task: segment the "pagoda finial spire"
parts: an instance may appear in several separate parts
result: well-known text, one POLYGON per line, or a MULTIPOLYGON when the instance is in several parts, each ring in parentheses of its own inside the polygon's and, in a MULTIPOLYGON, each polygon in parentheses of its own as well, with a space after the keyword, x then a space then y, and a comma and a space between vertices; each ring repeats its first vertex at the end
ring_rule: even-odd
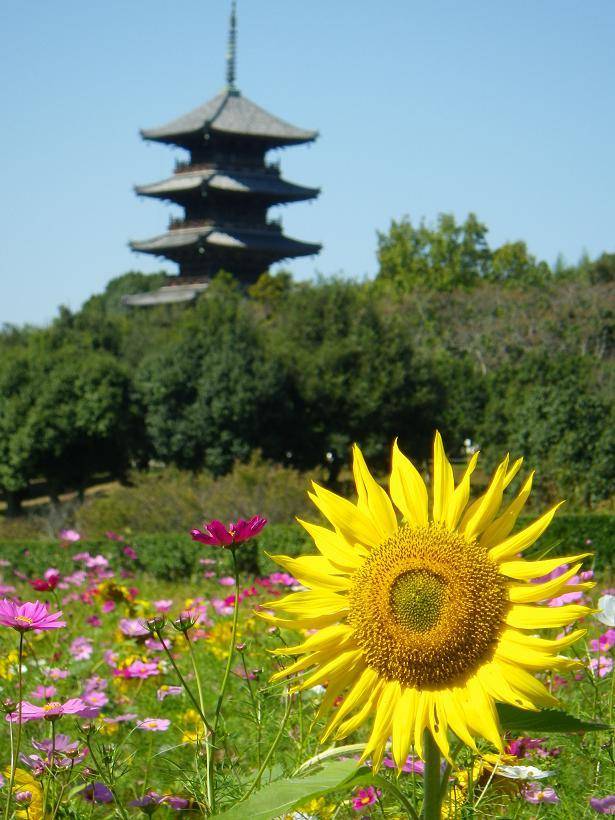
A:
POLYGON ((228 91, 236 94, 238 90, 235 84, 236 76, 236 57, 237 25, 236 0, 232 0, 230 20, 228 41, 226 73, 227 87, 228 91))

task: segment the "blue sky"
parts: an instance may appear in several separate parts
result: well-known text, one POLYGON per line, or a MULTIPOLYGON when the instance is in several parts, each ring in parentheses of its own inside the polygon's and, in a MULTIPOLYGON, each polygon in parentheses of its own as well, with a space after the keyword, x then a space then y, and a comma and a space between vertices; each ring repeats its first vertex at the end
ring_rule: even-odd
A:
MULTIPOLYGON (((239 0, 238 85, 246 95, 278 116, 322 134, 316 143, 279 152, 285 178, 324 189, 318 201, 281 208, 286 234, 326 246, 318 258, 295 261, 288 267, 299 277, 339 272, 358 277, 375 273, 376 232, 404 214, 431 221, 443 210, 462 218, 472 210, 489 226, 491 244, 525 238, 532 252, 552 263, 560 251, 569 261, 615 249, 615 85, 615 4, 610 0, 518 0, 514 3, 422 1, 239 0)), ((0 219, 2 233, 0 323, 47 322, 62 303, 76 308, 110 279, 132 268, 149 271, 162 267, 155 259, 130 252, 126 240, 153 236, 165 230, 170 208, 153 200, 138 200, 131 186, 162 179, 172 171, 174 150, 142 142, 137 129, 159 125, 212 97, 223 85, 229 0, 110 0, 86 3, 81 0, 24 0, 4 5, 0 15, 2 197, 0 219)))

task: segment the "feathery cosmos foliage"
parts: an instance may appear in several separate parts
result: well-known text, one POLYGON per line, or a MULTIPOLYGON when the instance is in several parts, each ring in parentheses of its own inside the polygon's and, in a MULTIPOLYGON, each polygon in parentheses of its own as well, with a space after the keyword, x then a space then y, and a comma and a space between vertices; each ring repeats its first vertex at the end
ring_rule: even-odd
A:
POLYGON ((275 613, 261 616, 284 629, 317 629, 300 645, 275 650, 276 654, 300 657, 271 679, 293 677, 295 691, 328 682, 321 709, 325 713, 343 692, 346 696, 330 718, 322 739, 342 739, 373 717, 372 729, 361 759, 371 758, 374 770, 380 766, 389 737, 396 765, 402 769, 411 744, 422 757, 424 731, 429 730, 444 756, 449 757, 448 729, 474 750, 479 736, 503 751, 495 701, 534 711, 558 702, 533 674, 547 669, 562 670, 577 664, 557 653, 580 638, 585 630, 575 630, 554 640, 534 636, 536 629, 568 626, 588 612, 587 607, 571 604, 555 608, 537 605, 562 591, 586 590, 591 584, 566 585, 579 569, 586 554, 532 561, 519 557, 547 529, 559 504, 518 533, 510 535, 531 490, 533 473, 525 480, 516 496, 502 509, 504 491, 521 467, 522 458, 510 465, 508 456, 499 464, 485 493, 470 503, 470 480, 479 456, 475 453, 457 486, 439 434, 435 434, 431 504, 422 476, 394 443, 389 494, 372 478, 359 448, 355 446, 353 469, 358 496, 355 504, 315 484, 310 497, 334 529, 303 522, 320 554, 294 558, 271 556, 307 588, 267 604, 275 613), (551 581, 534 582, 565 563, 572 567, 551 581))

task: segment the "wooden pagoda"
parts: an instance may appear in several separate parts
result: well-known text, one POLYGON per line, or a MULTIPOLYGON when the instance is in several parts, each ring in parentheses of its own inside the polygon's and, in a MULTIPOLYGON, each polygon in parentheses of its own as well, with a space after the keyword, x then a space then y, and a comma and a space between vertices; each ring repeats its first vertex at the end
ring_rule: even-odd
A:
POLYGON ((286 259, 317 254, 322 246, 284 236, 280 222, 269 220, 267 214, 271 206, 313 199, 319 194, 319 189, 294 184, 281 178, 279 165, 267 162, 266 155, 272 149, 313 142, 318 132, 298 128, 272 115, 241 94, 235 85, 236 62, 236 12, 234 1, 231 10, 226 89, 205 104, 163 126, 140 131, 144 139, 181 147, 189 153, 189 160, 176 163, 174 175, 163 181, 135 187, 137 194, 169 201, 183 207, 184 217, 170 220, 168 232, 150 239, 130 242, 132 250, 165 257, 179 265, 179 275, 172 277, 169 284, 191 286, 206 282, 221 269, 233 273, 243 284, 249 284, 274 263, 286 259))

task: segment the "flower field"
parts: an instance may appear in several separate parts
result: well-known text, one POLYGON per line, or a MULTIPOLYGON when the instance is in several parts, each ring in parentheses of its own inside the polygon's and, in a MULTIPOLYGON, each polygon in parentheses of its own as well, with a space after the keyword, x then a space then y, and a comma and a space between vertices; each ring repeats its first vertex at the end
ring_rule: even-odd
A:
MULTIPOLYGON (((375 485, 359 453, 355 453, 358 500, 356 506, 318 488, 315 498, 335 529, 309 525, 321 555, 280 559, 281 571, 254 578, 240 571, 237 559, 267 523, 258 517, 227 527, 215 520, 192 532, 195 570, 191 579, 165 581, 139 569, 137 540, 109 531, 106 548, 98 554, 74 550, 70 572, 53 569, 82 536, 74 531, 63 532, 41 578, 24 571, 27 562, 2 560, 0 587, 1 809, 5 818, 90 818, 187 815, 241 818, 448 817, 571 818, 615 814, 615 783, 612 734, 615 599, 610 577, 592 572, 592 548, 568 561, 543 555, 538 534, 521 560, 510 560, 501 531, 493 549, 500 549, 499 576, 473 544, 499 521, 493 503, 482 519, 469 502, 469 479, 447 489, 447 462, 436 448, 434 520, 421 525, 423 489, 400 455, 392 468, 391 496, 406 523, 399 524, 387 495, 375 485), (385 531, 374 534, 382 543, 358 563, 353 585, 355 553, 340 554, 351 541, 347 531, 375 509, 389 518, 392 542, 385 531), (457 684, 461 661, 481 670, 486 656, 504 670, 492 683, 500 696, 457 684), (383 612, 389 604, 392 612, 417 643, 399 657, 383 612), (455 663, 454 677, 434 648, 429 665, 420 652, 448 617, 446 662, 455 663), (514 628, 498 626, 525 616, 530 633, 512 662, 505 657, 514 628), (331 600, 339 601, 349 588, 350 614, 330 613, 331 600), (528 612, 531 600, 539 603, 541 638, 528 612), (528 579, 524 587, 500 580, 504 572, 528 579), (403 562, 389 588, 385 581, 394 559, 403 562), (478 601, 480 617, 465 614, 469 599, 478 601), (465 586, 445 573, 460 564, 465 586), (376 598, 382 585, 394 591, 380 605, 376 598), (446 614, 450 588, 457 620, 446 614), (369 654, 380 634, 385 651, 369 654), (422 562, 419 568, 406 563, 409 553, 422 562), (359 680, 369 681, 364 696, 356 689, 359 680), (539 560, 535 574, 520 567, 539 560), (465 526, 465 541, 452 530, 465 526), (456 558, 459 549, 472 570, 456 558), (367 656, 369 677, 360 665, 367 656), (443 563, 434 569, 438 549, 443 563)), ((515 468, 506 463, 497 470, 483 498, 515 468)), ((368 530, 355 540, 356 555, 372 536, 368 530)), ((510 558, 526 548, 517 540, 510 558)))

